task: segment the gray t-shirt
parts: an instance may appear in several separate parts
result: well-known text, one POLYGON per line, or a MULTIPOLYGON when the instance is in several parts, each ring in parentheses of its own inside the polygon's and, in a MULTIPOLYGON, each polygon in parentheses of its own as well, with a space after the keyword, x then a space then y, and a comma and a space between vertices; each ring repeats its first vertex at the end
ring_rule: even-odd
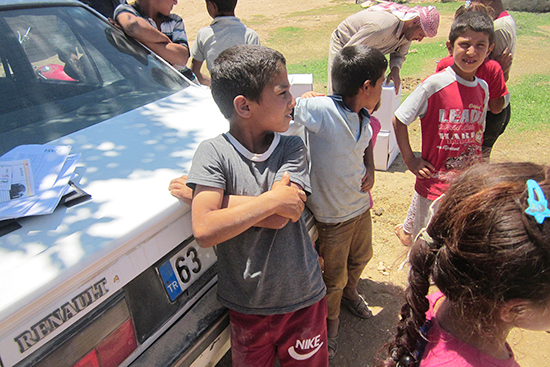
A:
MULTIPOLYGON (((306 228, 304 220, 301 219, 295 223, 290 222, 280 230, 253 227, 241 234, 216 246, 219 272, 218 298, 223 305, 240 313, 261 315, 282 314, 292 312, 314 304, 325 296, 325 288, 317 256, 306 228)), ((202 142, 197 149, 188 177, 187 184, 194 189, 197 184, 204 186, 224 189, 226 195, 257 196, 269 190, 275 182, 281 179, 284 172, 289 172, 291 181, 301 185, 306 192, 311 192, 305 148, 301 139, 296 136, 282 136, 275 134, 272 145, 265 153, 260 155, 251 153, 227 133, 214 138, 202 142)))

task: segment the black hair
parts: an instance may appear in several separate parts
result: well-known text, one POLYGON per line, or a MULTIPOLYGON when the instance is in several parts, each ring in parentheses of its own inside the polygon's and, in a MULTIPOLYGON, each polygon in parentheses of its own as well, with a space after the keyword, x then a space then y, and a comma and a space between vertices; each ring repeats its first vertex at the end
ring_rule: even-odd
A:
POLYGON ((471 30, 475 32, 482 32, 488 35, 489 39, 489 44, 494 44, 494 26, 493 21, 487 13, 476 11, 466 11, 456 17, 452 24, 449 36, 450 43, 454 46, 455 41, 468 30, 471 30))
POLYGON ((223 13, 229 13, 234 12, 235 9, 237 4, 237 0, 205 0, 216 4, 217 8, 218 8, 218 12, 223 13))
POLYGON ((529 192, 526 182, 531 179, 537 182, 546 198, 550 198, 550 166, 523 163, 476 164, 461 173, 451 185, 439 205, 426 230, 416 240, 409 255, 410 269, 406 294, 407 302, 403 305, 395 339, 387 346, 390 357, 385 361, 384 366, 395 366, 398 361, 409 358, 421 359, 416 354, 419 348, 419 341, 426 337, 420 331, 426 321, 425 314, 430 307, 426 297, 432 281, 447 298, 462 319, 469 321, 468 334, 491 338, 494 334, 494 327, 498 321, 498 311, 505 302, 515 299, 527 300, 539 305, 547 305, 550 300, 550 217, 539 224, 535 218, 527 213, 529 192))
POLYGON ((379 50, 363 45, 346 46, 339 51, 334 60, 331 75, 334 93, 340 95, 348 97, 356 95, 360 89, 368 79, 373 86, 383 74, 384 75, 388 65, 386 57, 379 50))
POLYGON ((283 55, 279 52, 264 46, 256 45, 237 45, 225 50, 215 59, 211 73, 211 92, 214 99, 223 114, 227 119, 231 118, 234 112, 234 100, 237 96, 241 95, 255 102, 259 102, 262 92, 267 85, 272 82, 275 76, 285 69, 281 68, 286 66, 286 61, 283 55))

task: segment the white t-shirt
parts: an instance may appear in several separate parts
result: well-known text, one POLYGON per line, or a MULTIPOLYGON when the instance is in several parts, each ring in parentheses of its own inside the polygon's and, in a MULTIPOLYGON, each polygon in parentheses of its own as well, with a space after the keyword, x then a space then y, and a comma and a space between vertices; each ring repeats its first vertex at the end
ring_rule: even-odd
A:
POLYGON ((325 223, 341 223, 360 215, 370 209, 372 205, 370 193, 361 191, 361 182, 366 173, 366 169, 363 159, 365 150, 371 142, 373 134, 368 113, 365 108, 358 114, 348 109, 344 104, 341 97, 337 95, 327 97, 319 97, 304 99, 298 98, 294 114, 295 121, 305 127, 306 144, 310 155, 311 166, 310 170, 312 193, 306 203, 313 213, 317 221, 325 223))
POLYGON ((211 70, 213 62, 221 52, 235 45, 248 44, 260 44, 259 37, 256 32, 248 28, 237 18, 233 16, 221 16, 215 18, 209 26, 202 28, 198 31, 196 39, 191 48, 191 56, 194 60, 201 61, 206 61, 208 70, 211 70))

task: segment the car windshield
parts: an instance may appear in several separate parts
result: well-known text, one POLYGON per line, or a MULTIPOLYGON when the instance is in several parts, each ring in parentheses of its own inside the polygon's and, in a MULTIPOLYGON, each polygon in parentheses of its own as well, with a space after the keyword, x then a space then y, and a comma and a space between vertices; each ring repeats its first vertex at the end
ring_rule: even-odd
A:
POLYGON ((0 142, 0 155, 21 144, 42 144, 95 124, 169 95, 183 89, 189 85, 187 81, 140 45, 82 6, 57 6, 53 7, 25 8, 0 11, 0 142))

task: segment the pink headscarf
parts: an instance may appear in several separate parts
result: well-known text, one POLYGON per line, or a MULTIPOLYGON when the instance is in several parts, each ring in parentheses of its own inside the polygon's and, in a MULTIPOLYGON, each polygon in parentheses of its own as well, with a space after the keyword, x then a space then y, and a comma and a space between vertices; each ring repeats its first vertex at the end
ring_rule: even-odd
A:
POLYGON ((408 6, 387 1, 383 1, 376 5, 369 7, 369 10, 389 11, 401 20, 406 21, 419 17, 420 19, 420 24, 427 37, 433 37, 437 34, 437 30, 439 25, 439 14, 436 8, 430 5, 426 7, 416 6, 410 9, 408 6))

